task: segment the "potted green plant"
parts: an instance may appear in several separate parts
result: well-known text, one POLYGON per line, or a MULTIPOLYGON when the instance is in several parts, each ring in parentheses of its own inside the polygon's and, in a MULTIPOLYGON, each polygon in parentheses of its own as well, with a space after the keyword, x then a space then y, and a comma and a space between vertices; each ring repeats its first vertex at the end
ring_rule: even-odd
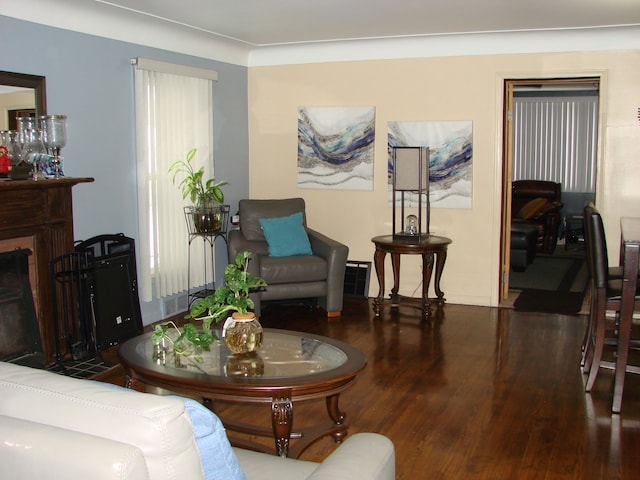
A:
POLYGON ((224 286, 217 288, 215 293, 199 299, 194 302, 184 319, 202 322, 201 328, 191 322, 187 322, 181 327, 170 321, 156 325, 152 334, 152 342, 154 346, 154 360, 160 360, 169 349, 178 356, 192 356, 195 361, 202 361, 199 353, 203 350, 209 350, 211 343, 219 338, 211 330, 212 323, 227 318, 222 332, 226 343, 233 353, 246 353, 254 351, 262 344, 262 328, 255 316, 250 310, 255 306, 249 296, 250 291, 268 285, 261 277, 253 276, 247 271, 251 253, 247 251, 238 254, 233 262, 225 267, 224 286))
POLYGON ((187 153, 185 160, 175 161, 168 170, 173 173, 174 184, 181 175, 182 179, 178 184, 184 199, 188 198, 194 205, 190 212, 193 216, 195 229, 199 233, 209 234, 219 232, 222 227, 222 216, 220 204, 224 201, 224 194, 221 187, 227 184, 227 181, 216 182, 214 178, 204 180, 204 166, 196 170, 191 163, 198 149, 194 148, 187 153))
POLYGON ((234 262, 230 263, 225 267, 224 278, 224 285, 216 289, 214 293, 195 301, 190 309, 189 318, 197 318, 203 321, 203 330, 209 329, 212 322, 226 319, 223 329, 223 336, 227 345, 233 353, 245 353, 254 351, 260 346, 262 339, 262 328, 251 309, 255 306, 249 295, 250 292, 267 285, 263 278, 251 275, 248 271, 248 265, 251 255, 247 250, 236 255, 234 262))

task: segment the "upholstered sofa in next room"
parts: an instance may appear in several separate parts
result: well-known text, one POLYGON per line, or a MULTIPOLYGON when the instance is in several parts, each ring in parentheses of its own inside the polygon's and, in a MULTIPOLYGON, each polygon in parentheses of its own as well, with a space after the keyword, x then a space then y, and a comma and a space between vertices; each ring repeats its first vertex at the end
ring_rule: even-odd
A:
POLYGON ((562 185, 556 182, 537 180, 519 180, 512 183, 512 224, 524 225, 535 228, 537 232, 536 241, 536 252, 551 254, 555 250, 561 223, 562 197, 562 185))
POLYGON ((380 434, 362 433, 350 436, 321 463, 289 459, 230 447, 220 420, 196 401, 175 396, 164 396, 142 393, 102 383, 71 378, 41 370, 0 362, 0 453, 1 477, 15 479, 67 479, 196 480, 291 480, 295 479, 324 480, 391 480, 395 478, 395 461, 393 444, 380 434))

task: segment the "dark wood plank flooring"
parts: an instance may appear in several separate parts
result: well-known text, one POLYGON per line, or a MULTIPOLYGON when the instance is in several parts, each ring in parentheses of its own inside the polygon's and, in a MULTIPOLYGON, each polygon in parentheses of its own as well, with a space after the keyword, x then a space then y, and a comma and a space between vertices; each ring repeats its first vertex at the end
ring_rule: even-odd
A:
MULTIPOLYGON (((341 395, 340 406, 346 413, 351 433, 368 431, 386 434, 396 445, 397 479, 632 479, 640 476, 640 379, 628 374, 622 415, 610 415, 612 376, 610 372, 601 373, 592 394, 583 393, 584 378, 579 369, 580 348, 586 321, 585 315, 563 315, 517 312, 512 310, 447 304, 430 323, 421 322, 419 310, 409 307, 385 308, 379 320, 373 317, 369 299, 347 299, 341 321, 328 323, 320 313, 301 306, 272 305, 265 308, 261 321, 265 327, 293 329, 337 338, 360 348, 368 356, 368 365, 353 387, 341 395)), ((269 425, 269 406, 246 407, 216 403, 216 410, 221 416, 269 425)), ((307 402, 295 405, 294 425, 312 424, 326 417, 323 402, 307 402)), ((310 447, 300 458, 319 461, 336 447, 331 438, 325 438, 310 447)), ((122 384, 122 370, 115 369, 101 379, 122 384)))

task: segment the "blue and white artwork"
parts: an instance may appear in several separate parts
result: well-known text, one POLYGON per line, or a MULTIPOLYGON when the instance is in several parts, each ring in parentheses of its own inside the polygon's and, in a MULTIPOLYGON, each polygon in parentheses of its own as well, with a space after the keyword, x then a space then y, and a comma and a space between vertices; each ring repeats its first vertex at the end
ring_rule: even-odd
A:
POLYGON ((373 173, 375 118, 375 107, 299 107, 298 112, 298 186, 302 188, 321 189, 373 190, 373 173))
POLYGON ((472 121, 446 121, 400 122, 388 122, 388 166, 389 188, 389 204, 392 205, 392 195, 393 147, 400 146, 423 146, 429 148, 429 196, 431 208, 449 208, 470 209, 472 205, 472 164, 473 154, 472 121))

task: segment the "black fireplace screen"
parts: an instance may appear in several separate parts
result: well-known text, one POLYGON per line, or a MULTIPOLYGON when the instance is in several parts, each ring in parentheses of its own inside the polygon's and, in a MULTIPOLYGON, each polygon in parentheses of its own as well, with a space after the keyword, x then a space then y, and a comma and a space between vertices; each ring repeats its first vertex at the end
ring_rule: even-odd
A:
POLYGON ((134 240, 121 234, 98 236, 76 244, 74 252, 59 257, 51 261, 51 272, 54 306, 56 350, 56 359, 59 364, 66 359, 81 360, 92 356, 110 346, 142 333, 143 329, 137 290, 135 247, 134 240))
POLYGON ((33 253, 28 249, 16 249, 16 250, 0 253, 0 360, 41 368, 46 364, 42 348, 29 277, 28 257, 33 253))

